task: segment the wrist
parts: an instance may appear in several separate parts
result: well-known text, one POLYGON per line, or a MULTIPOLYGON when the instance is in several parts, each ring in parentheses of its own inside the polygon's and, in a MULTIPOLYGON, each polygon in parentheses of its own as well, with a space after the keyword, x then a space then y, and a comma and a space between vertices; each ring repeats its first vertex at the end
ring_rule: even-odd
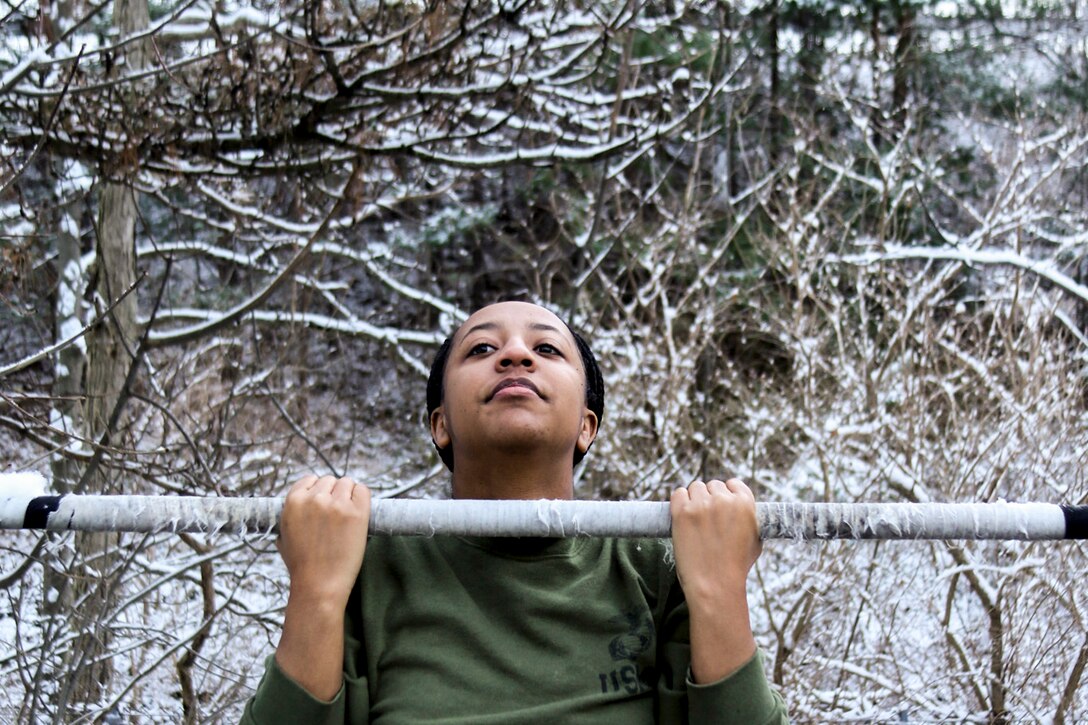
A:
POLYGON ((355 578, 350 579, 331 577, 319 572, 304 575, 300 572, 293 572, 290 577, 288 601, 295 600, 308 606, 323 607, 336 605, 345 606, 355 583, 355 578))
POLYGON ((690 610, 699 609, 711 612, 720 610, 724 607, 733 608, 741 605, 747 610, 747 598, 746 577, 739 575, 725 575, 721 576, 681 579, 681 585, 690 610))
POLYGON ((288 596, 286 607, 286 613, 296 612, 303 613, 307 618, 326 620, 334 619, 343 620, 350 592, 340 592, 329 590, 306 588, 292 586, 288 596))
POLYGON ((756 650, 756 642, 752 631, 746 596, 742 592, 740 596, 735 595, 688 599, 690 623, 691 658, 691 670, 693 681, 698 684, 706 684, 720 680, 734 673, 753 656, 756 650))
POLYGON ((293 591, 289 596, 284 616, 284 622, 275 657, 280 668, 286 676, 318 699, 326 702, 332 700, 340 689, 342 681, 345 606, 326 596, 314 596, 308 592, 304 594, 293 591))

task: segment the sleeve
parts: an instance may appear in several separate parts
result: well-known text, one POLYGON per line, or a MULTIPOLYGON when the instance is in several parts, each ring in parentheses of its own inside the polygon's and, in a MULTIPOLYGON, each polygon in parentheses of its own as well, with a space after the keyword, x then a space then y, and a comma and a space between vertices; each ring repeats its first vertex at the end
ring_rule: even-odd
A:
POLYGON ((766 678, 761 654, 758 650, 750 660, 735 673, 714 683, 699 685, 692 682, 689 675, 686 681, 688 700, 688 720, 693 723, 749 723, 753 725, 773 725, 789 723, 784 700, 770 685, 766 678))
POLYGON ((759 651, 737 672, 716 682, 700 685, 693 682, 690 676, 690 638, 687 606, 678 583, 674 580, 667 588, 664 611, 658 631, 658 679, 656 695, 656 722, 665 725, 685 725, 692 722, 701 725, 780 725, 789 723, 786 706, 780 695, 770 686, 763 668, 762 656, 759 651))
POLYGON ((282 723, 311 723, 315 725, 342 725, 345 721, 345 689, 344 685, 331 701, 319 700, 284 673, 276 662, 273 654, 266 659, 266 670, 254 695, 246 705, 241 721, 242 725, 270 725, 282 723))
POLYGON ((272 654, 266 661, 266 670, 253 697, 248 701, 240 725, 271 725, 303 723, 317 725, 367 725, 369 718, 369 692, 361 636, 361 592, 357 583, 349 601, 345 620, 344 663, 343 684, 331 702, 316 698, 282 671, 272 654))

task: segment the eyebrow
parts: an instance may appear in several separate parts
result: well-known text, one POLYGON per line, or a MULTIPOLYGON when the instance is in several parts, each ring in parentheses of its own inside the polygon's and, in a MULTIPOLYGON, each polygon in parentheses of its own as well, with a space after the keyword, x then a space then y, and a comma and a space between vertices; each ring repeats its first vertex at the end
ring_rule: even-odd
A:
MULTIPOLYGON (((495 322, 483 322, 475 325, 466 331, 462 336, 460 342, 464 340, 477 331, 491 331, 499 329, 500 325, 495 322)), ((548 331, 563 335, 558 327, 544 323, 530 323, 529 329, 540 331, 548 331)))

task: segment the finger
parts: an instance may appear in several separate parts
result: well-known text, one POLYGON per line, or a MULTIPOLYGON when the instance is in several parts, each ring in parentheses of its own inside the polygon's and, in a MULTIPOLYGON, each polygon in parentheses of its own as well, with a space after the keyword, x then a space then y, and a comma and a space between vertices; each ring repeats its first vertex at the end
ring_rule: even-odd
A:
POLYGON ((688 494, 692 500, 698 500, 706 497, 709 495, 707 487, 707 484, 700 480, 696 480, 687 487, 688 494))
POLYGON ((337 480, 336 477, 329 475, 324 475, 319 478, 311 489, 311 492, 315 494, 328 494, 333 492, 337 480))
POLYGON ((730 493, 727 483, 720 480, 715 479, 710 481, 706 484, 708 492, 712 495, 716 494, 720 495, 730 493))
POLYGON ((371 493, 369 489, 366 485, 356 483, 352 488, 352 493, 351 504, 364 515, 364 523, 368 524, 371 504, 371 493))
POLYGON ((749 487, 741 480, 736 478, 732 478, 725 482, 725 484, 729 491, 734 494, 740 496, 754 500, 754 495, 749 487))
POLYGON ((352 482, 350 489, 350 497, 353 502, 357 502, 364 498, 368 500, 370 492, 368 487, 351 479, 344 479, 352 482))
POLYGON ((290 490, 291 492, 296 491, 302 492, 310 489, 318 479, 314 474, 306 474, 300 478, 291 486, 290 490))
POLYGON ((690 499, 688 489, 684 487, 678 487, 672 491, 670 499, 673 505, 681 505, 687 503, 690 499))
POLYGON ((318 478, 312 475, 305 475, 294 483, 287 492, 285 504, 291 505, 309 496, 309 492, 318 478))
POLYGON ((353 492, 356 487, 356 483, 351 478, 345 477, 339 477, 334 482, 329 492, 336 498, 342 498, 347 500, 351 500, 353 496, 353 492))

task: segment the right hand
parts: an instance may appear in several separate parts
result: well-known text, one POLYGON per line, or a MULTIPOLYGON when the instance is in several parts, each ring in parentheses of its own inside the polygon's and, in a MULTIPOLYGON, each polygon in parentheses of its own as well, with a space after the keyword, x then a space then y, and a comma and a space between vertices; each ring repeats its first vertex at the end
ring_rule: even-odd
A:
POLYGON ((280 535, 277 545, 290 577, 291 597, 344 608, 363 563, 370 512, 370 493, 368 488, 348 478, 306 475, 294 484, 287 495, 280 521, 280 535))

